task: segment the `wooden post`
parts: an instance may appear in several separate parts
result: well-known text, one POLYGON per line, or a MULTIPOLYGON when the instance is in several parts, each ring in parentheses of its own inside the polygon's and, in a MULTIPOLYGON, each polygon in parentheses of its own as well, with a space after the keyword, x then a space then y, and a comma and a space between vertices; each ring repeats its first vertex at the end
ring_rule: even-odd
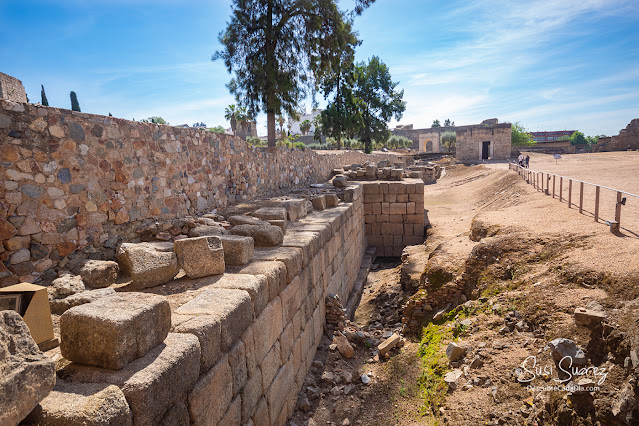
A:
POLYGON ((555 198, 555 194, 556 180, 556 175, 553 175, 552 179, 553 181, 553 188, 552 195, 553 199, 555 198))
POLYGON ((621 209, 622 203, 621 205, 622 197, 622 192, 618 191, 617 194, 617 200, 615 214, 615 220, 618 224, 619 228, 621 227, 620 222, 621 209))
POLYGON ((563 177, 560 177, 560 186, 559 199, 561 203, 563 200, 563 177))
POLYGON ((584 189, 584 182, 580 182, 580 192, 579 209, 579 213, 582 214, 583 212, 583 207, 584 189))
POLYGON ((599 209, 600 191, 600 187, 598 186, 597 185, 596 190, 595 205, 595 209, 594 218, 596 222, 598 222, 599 216, 599 209))
POLYGON ((569 208, 571 208, 572 196, 572 179, 569 179, 569 187, 568 204, 569 208))

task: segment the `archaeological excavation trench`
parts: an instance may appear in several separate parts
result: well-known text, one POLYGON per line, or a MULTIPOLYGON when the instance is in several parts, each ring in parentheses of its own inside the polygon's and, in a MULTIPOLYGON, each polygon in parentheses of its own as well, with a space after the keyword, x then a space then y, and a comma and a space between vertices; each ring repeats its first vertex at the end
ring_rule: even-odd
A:
POLYGON ((437 167, 409 164, 392 154, 366 155, 356 152, 322 155, 306 150, 256 149, 237 138, 205 131, 134 122, 3 100, 0 104, 3 167, 0 229, 2 238, 1 295, 14 306, 1 314, 0 341, 4 352, 0 424, 155 424, 258 425, 285 424, 291 415, 325 329, 327 300, 337 300, 351 311, 356 308, 372 256, 400 256, 405 246, 424 242, 424 181, 434 181, 437 167))

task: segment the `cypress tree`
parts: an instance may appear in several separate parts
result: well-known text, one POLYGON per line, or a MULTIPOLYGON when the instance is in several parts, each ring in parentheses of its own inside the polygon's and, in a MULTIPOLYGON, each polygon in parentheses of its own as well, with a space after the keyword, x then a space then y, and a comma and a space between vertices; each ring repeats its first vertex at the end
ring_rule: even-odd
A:
POLYGON ((49 106, 49 104, 46 95, 45 90, 43 85, 41 85, 41 104, 44 106, 49 106))
POLYGON ((109 112, 108 116, 111 117, 113 117, 111 113, 109 112))
POLYGON ((71 109, 74 111, 82 112, 81 111, 81 110, 78 102, 76 93, 73 91, 70 92, 71 105, 71 109))

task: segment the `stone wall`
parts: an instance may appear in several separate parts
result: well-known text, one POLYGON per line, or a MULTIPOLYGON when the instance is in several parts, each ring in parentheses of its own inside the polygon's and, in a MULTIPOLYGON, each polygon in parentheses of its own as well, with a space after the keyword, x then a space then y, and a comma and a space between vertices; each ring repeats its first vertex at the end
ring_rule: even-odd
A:
POLYGON ((618 151, 622 151, 630 149, 635 150, 639 150, 639 119, 633 119, 626 128, 621 130, 618 135, 604 138, 600 138, 597 144, 593 146, 592 151, 595 152, 618 151))
POLYGON ((21 81, 16 78, 0 72, 0 98, 2 98, 10 101, 27 103, 26 93, 23 85, 21 81))
POLYGON ((200 214, 259 196, 275 194, 327 180, 332 170, 346 164, 393 159, 392 155, 369 156, 357 151, 319 154, 309 150, 255 148, 237 137, 190 128, 183 128, 137 122, 55 108, 0 100, 0 226, 0 286, 37 280, 57 266, 65 266, 77 253, 94 258, 109 258, 120 242, 138 239, 135 229, 157 220, 165 220, 200 214))
POLYGON ((425 223, 424 218, 424 182, 420 179, 406 179, 399 182, 384 182, 376 181, 364 183, 364 218, 366 225, 366 233, 368 245, 377 248, 377 256, 401 256, 404 247, 410 245, 418 245, 424 242, 425 223))
POLYGON ((468 162, 482 162, 482 146, 483 142, 490 142, 490 159, 497 160, 505 160, 510 158, 511 154, 511 136, 512 130, 510 122, 501 124, 468 126, 460 127, 456 128, 457 137, 456 144, 456 158, 461 161, 468 162))

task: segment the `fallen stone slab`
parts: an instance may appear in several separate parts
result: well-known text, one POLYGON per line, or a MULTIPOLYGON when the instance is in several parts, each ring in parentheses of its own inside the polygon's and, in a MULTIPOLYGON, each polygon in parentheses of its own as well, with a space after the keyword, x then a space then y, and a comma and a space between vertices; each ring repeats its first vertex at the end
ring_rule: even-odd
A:
POLYGON ((104 288, 102 289, 90 290, 77 293, 63 299, 55 299, 50 301, 51 312, 54 314, 60 315, 73 307, 93 302, 99 299, 116 293, 113 288, 104 288))
POLYGON ((262 207, 253 212, 253 216, 257 218, 265 221, 276 220, 282 220, 287 221, 287 213, 286 208, 282 207, 262 207))
POLYGON ((175 312, 182 315, 210 315, 219 318, 221 325, 221 334, 222 350, 226 351, 231 348, 241 335, 250 325, 253 319, 253 315, 251 303, 251 298, 248 292, 244 290, 217 288, 213 288, 203 292, 190 301, 178 308, 175 312))
MULTIPOLYGON (((572 360, 572 365, 582 366, 586 364, 586 359, 584 351, 576 345, 576 343, 571 340, 563 338, 559 338, 550 342, 549 345, 553 359, 557 362, 559 362, 564 358, 569 356, 572 360)), ((565 367, 568 368, 569 364, 565 364, 565 367)))
POLYGON ((266 225, 269 223, 256 217, 242 215, 229 216, 228 221, 232 226, 242 225, 266 225))
POLYGON ((378 344, 378 349, 381 356, 385 356, 388 353, 395 347, 400 343, 401 337, 400 335, 396 333, 392 335, 379 345, 378 344))
POLYGON ((59 376, 70 383, 101 383, 114 384, 121 389, 130 407, 134 424, 146 426, 159 424, 165 413, 177 402, 182 399, 193 386, 199 377, 200 367, 200 347, 197 337, 191 334, 169 333, 164 342, 156 346, 143 357, 132 362, 120 370, 110 370, 71 363, 58 372, 59 376))
POLYGON ((354 349, 346 337, 341 333, 337 333, 333 338, 332 343, 336 345, 338 350, 342 356, 348 359, 354 357, 354 349))
POLYGON ((55 279, 47 289, 49 297, 49 299, 62 299, 74 294, 85 291, 85 286, 81 276, 68 274, 65 274, 60 277, 55 279))
POLYGON ((581 307, 575 308, 574 315, 575 323, 580 326, 590 327, 601 323, 607 316, 605 312, 591 310, 581 307))
POLYGON ((449 361, 453 362, 458 360, 462 358, 465 354, 466 353, 466 349, 458 345, 454 342, 450 342, 446 349, 446 354, 449 359, 449 361))
POLYGON ((231 230, 231 234, 236 235, 249 236, 253 238, 255 246, 264 247, 272 247, 281 245, 283 240, 284 234, 282 230, 278 227, 270 224, 262 225, 253 225, 246 224, 242 225, 236 225, 231 230))
POLYGON ((37 405, 53 389, 56 382, 55 367, 55 362, 42 353, 31 336, 28 326, 17 312, 5 310, 0 312, 0 425, 16 425, 26 417, 37 405))
POLYGON ((224 251, 222 247, 222 242, 220 238, 216 236, 204 236, 206 237, 188 238, 174 241, 174 251, 177 257, 179 266, 182 268, 189 278, 194 279, 214 275, 223 274, 225 269, 224 251))
POLYGON ((112 369, 121 369, 130 362, 143 356, 165 339, 171 327, 171 311, 167 300, 161 296, 143 293, 118 293, 98 300, 94 302, 71 308, 60 317, 61 352, 66 359, 83 364, 112 369))
POLYGON ((100 260, 88 260, 83 265, 79 272, 85 285, 94 288, 102 288, 107 287, 115 283, 118 275, 119 269, 117 262, 100 260))
POLYGON ((228 231, 221 225, 200 225, 196 227, 189 230, 188 236, 192 238, 196 237, 211 236, 215 236, 228 234, 228 231))
POLYGON ((455 390, 457 386, 456 383, 457 381, 463 374, 462 370, 457 369, 447 373, 444 377, 444 381, 448 386, 450 391, 451 390, 455 390))
POLYGON ((130 243, 124 243, 119 248, 116 256, 122 271, 131 277, 134 288, 140 289, 152 287, 166 283, 172 280, 178 272, 179 268, 176 255, 171 251, 161 251, 157 250, 151 245, 143 243, 138 244, 130 243))
POLYGON ((222 235, 219 237, 221 241, 224 253, 225 266, 240 266, 248 264, 252 260, 254 253, 254 242, 253 238, 249 236, 233 235, 222 235))
POLYGON ((68 383, 62 380, 58 380, 54 389, 29 415, 22 424, 29 425, 65 426, 72 425, 86 425, 105 426, 114 425, 129 426, 133 424, 130 408, 122 391, 116 385, 100 384, 68 383))

